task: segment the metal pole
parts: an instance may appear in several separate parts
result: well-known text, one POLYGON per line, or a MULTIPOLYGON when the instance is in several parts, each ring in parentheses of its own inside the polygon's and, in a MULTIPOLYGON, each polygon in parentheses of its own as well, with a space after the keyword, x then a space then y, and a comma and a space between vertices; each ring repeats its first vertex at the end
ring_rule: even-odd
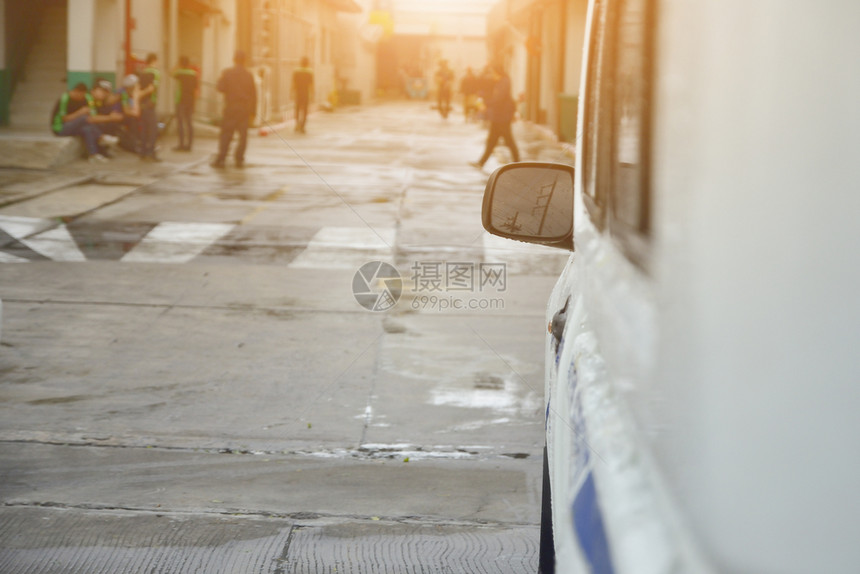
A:
POLYGON ((125 75, 133 73, 132 52, 132 46, 131 37, 133 25, 132 10, 132 0, 125 0, 124 8, 125 12, 124 32, 125 68, 125 75))
POLYGON ((170 12, 169 17, 169 32, 168 61, 162 64, 162 86, 167 87, 159 90, 160 92, 159 102, 168 101, 171 105, 173 101, 174 85, 174 80, 170 72, 177 63, 179 58, 179 30, 178 19, 179 13, 178 0, 170 0, 169 7, 170 12))
POLYGON ((277 122, 283 121, 283 116, 282 112, 283 106, 281 100, 281 54, 280 50, 281 18, 281 2, 275 2, 274 27, 274 32, 272 40, 274 41, 272 79, 272 98, 274 105, 269 105, 270 113, 274 110, 273 120, 277 122))

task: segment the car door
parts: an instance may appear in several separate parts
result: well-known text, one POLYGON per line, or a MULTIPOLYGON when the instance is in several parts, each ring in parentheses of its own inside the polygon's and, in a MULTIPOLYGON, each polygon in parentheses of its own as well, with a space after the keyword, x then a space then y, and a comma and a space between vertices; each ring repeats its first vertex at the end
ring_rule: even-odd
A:
POLYGON ((644 484, 649 481, 644 465, 614 464, 636 448, 635 426, 627 415, 619 389, 648 374, 656 330, 649 268, 650 244, 650 153, 652 51, 655 16, 652 0, 595 0, 590 5, 580 108, 574 218, 574 256, 570 259, 547 304, 546 378, 547 458, 552 496, 552 525, 558 572, 604 572, 628 571, 629 560, 637 560, 640 567, 659 564, 672 554, 670 541, 656 509, 659 503, 647 489, 639 492, 639 503, 630 506, 630 492, 623 484, 632 477, 644 484), (624 526, 634 513, 651 527, 634 530, 624 526), (641 544, 656 550, 646 556, 626 551, 641 544))

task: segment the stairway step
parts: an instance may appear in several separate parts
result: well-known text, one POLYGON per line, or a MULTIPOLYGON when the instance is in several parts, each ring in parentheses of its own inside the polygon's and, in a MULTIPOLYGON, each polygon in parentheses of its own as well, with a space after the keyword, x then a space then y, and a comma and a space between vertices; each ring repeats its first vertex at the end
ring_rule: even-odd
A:
MULTIPOLYGON (((33 134, 0 137, 0 167, 12 167, 38 169, 49 169, 80 158, 83 154, 83 147, 79 138, 71 137, 57 137, 40 130, 33 134)), ((24 129, 21 125, 11 125, 15 129, 24 129)))
POLYGON ((17 127, 19 126, 24 127, 39 128, 44 130, 45 132, 50 133, 50 129, 51 121, 47 114, 43 118, 35 115, 18 115, 16 116, 10 116, 10 125, 17 127))
POLYGON ((46 6, 32 46, 28 55, 21 79, 17 83, 9 106, 11 126, 24 129, 28 128, 42 132, 48 131, 50 113, 57 99, 66 87, 67 68, 68 10, 65 2, 46 6))
POLYGON ((29 103, 9 108, 10 117, 22 116, 41 116, 44 121, 47 121, 54 106, 56 100, 51 101, 46 101, 29 103))
POLYGON ((50 96, 52 98, 58 97, 61 92, 65 90, 66 84, 59 79, 56 79, 51 81, 31 83, 21 83, 16 86, 14 93, 14 99, 18 99, 18 97, 29 99, 39 99, 50 96))
POLYGON ((29 69, 21 80, 22 82, 41 81, 46 81, 56 79, 61 79, 66 76, 67 71, 65 66, 60 66, 44 67, 40 66, 38 69, 29 69))
POLYGON ((25 80, 31 78, 45 78, 61 76, 65 76, 66 72, 66 68, 65 61, 61 64, 46 65, 40 62, 36 59, 29 59, 25 69, 23 79, 25 80))

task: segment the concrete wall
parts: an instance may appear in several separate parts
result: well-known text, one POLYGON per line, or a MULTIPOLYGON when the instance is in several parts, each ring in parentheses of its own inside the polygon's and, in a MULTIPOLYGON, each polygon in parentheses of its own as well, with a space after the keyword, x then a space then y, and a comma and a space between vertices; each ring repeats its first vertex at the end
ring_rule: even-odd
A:
POLYGON ((566 14, 566 33, 564 49, 565 53, 565 74, 563 88, 564 94, 579 95, 582 66, 582 54, 584 45, 587 8, 588 0, 568 0, 566 14))
POLYGON ((95 0, 95 35, 92 39, 94 50, 93 58, 94 70, 97 75, 115 82, 117 76, 122 74, 124 58, 123 35, 123 7, 118 0, 95 0))
POLYGON ((83 82, 90 86, 96 78, 104 78, 114 82, 122 75, 124 58, 123 35, 123 6, 116 0, 68 0, 67 55, 67 83, 69 87, 79 82, 83 82))
MULTIPOLYGON (((250 64, 259 80, 261 104, 260 115, 264 121, 280 122, 293 116, 292 75, 303 57, 307 57, 314 72, 314 84, 313 103, 320 104, 336 100, 335 93, 345 82, 350 89, 360 89, 364 98, 372 95, 371 84, 373 75, 367 69, 372 63, 373 49, 365 46, 358 34, 358 29, 367 13, 357 15, 338 12, 330 3, 322 0, 305 0, 301 2, 280 4, 272 2, 264 12, 262 0, 248 0, 241 8, 248 22, 247 42, 250 55, 250 64)), ((358 2, 368 11, 371 2, 358 2)))
POLYGON ((161 2, 135 0, 132 4, 132 16, 135 21, 135 27, 132 33, 132 52, 136 58, 143 60, 149 52, 153 52, 159 55, 160 60, 165 60, 164 47, 166 30, 165 23, 165 15, 161 2))
MULTIPOLYGON (((459 87, 459 82, 467 68, 472 68, 477 73, 489 63, 490 56, 488 52, 486 36, 489 3, 485 6, 468 7, 449 2, 420 2, 413 0, 403 0, 394 3, 392 15, 394 24, 394 36, 421 46, 421 61, 407 62, 422 71, 432 91, 434 87, 434 76, 440 60, 445 59, 455 74, 455 85, 459 87)), ((408 63, 400 61, 402 68, 408 63)))
POLYGON ((94 55, 94 38, 96 30, 96 0, 68 0, 68 22, 67 83, 70 87, 81 81, 91 86, 96 74, 94 55))
POLYGON ((365 28, 369 19, 369 10, 370 2, 363 2, 364 13, 358 14, 352 14, 342 13, 337 16, 339 27, 337 33, 335 45, 335 65, 337 78, 340 82, 338 87, 342 89, 360 92, 361 102, 368 102, 375 98, 376 92, 376 31, 365 28))
POLYGON ((197 63, 201 71, 201 89, 196 111, 197 115, 208 118, 220 117, 222 105, 222 97, 215 89, 215 85, 223 70, 232 66, 232 59, 236 49, 235 24, 236 4, 234 0, 222 0, 221 4, 224 15, 212 15, 205 17, 200 37, 200 59, 197 63), (227 14, 234 15, 231 19, 227 14))
POLYGON ((587 4, 587 0, 516 0, 510 3, 503 0, 494 6, 487 20, 487 25, 494 53, 508 64, 514 96, 524 95, 526 101, 519 106, 520 113, 526 119, 544 124, 557 133, 566 132, 569 140, 575 132, 575 99, 579 94, 579 86, 587 4))
MULTIPOLYGON (((488 54, 485 37, 475 37, 457 36, 455 37, 438 37, 430 41, 431 53, 436 56, 435 61, 442 59, 448 60, 449 66, 455 73, 458 80, 469 66, 476 71, 481 69, 488 64, 488 54)), ((434 65, 431 73, 436 71, 434 65)))

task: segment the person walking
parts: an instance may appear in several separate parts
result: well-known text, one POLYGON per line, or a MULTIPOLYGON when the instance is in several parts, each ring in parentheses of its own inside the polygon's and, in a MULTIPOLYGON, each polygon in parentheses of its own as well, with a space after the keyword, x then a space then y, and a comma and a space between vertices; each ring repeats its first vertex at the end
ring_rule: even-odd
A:
POLYGON ((468 67, 464 76, 461 81, 460 90, 463 95, 463 106, 465 119, 467 123, 472 120, 477 111, 478 85, 479 80, 474 73, 472 68, 468 67))
POLYGON ((447 118, 451 108, 451 92, 454 79, 454 73, 448 66, 447 60, 442 59, 439 63, 439 67, 435 75, 435 79, 437 87, 437 100, 439 112, 443 118, 447 118))
POLYGON ((314 82, 313 70, 309 66, 309 59, 303 56, 300 61, 300 66, 294 70, 292 78, 292 90, 295 102, 295 131, 298 133, 306 133, 305 128, 307 117, 309 103, 313 94, 314 82))
POLYGON ((225 95, 225 106, 220 131, 218 155, 211 165, 216 168, 225 168, 225 159, 235 132, 238 132, 238 142, 235 152, 236 167, 243 167, 247 141, 247 131, 250 123, 255 115, 257 98, 256 87, 252 74, 246 69, 245 64, 246 57, 244 51, 238 50, 234 56, 234 66, 223 71, 216 85, 216 89, 225 95))
POLYGON ((185 56, 180 56, 178 67, 171 73, 176 82, 176 91, 175 95, 176 117, 178 129, 179 142, 177 146, 172 149, 176 151, 191 151, 193 142, 193 125, 192 120, 195 104, 196 94, 198 87, 198 76, 196 70, 190 67, 189 57, 185 56))
POLYGON ((511 131, 511 125, 515 111, 515 103, 511 93, 511 80, 500 64, 493 67, 495 83, 491 97, 488 103, 488 112, 490 125, 484 153, 478 162, 469 162, 475 167, 481 169, 492 153, 500 137, 504 139, 505 144, 509 148, 514 162, 519 162, 519 153, 511 131))
POLYGON ((161 162, 155 151, 158 134, 158 122, 156 109, 158 97, 158 90, 160 83, 160 71, 158 67, 158 59, 156 54, 150 52, 146 59, 146 66, 139 77, 138 89, 134 97, 139 103, 140 115, 139 119, 141 132, 141 147, 140 156, 141 160, 145 160, 161 162))

